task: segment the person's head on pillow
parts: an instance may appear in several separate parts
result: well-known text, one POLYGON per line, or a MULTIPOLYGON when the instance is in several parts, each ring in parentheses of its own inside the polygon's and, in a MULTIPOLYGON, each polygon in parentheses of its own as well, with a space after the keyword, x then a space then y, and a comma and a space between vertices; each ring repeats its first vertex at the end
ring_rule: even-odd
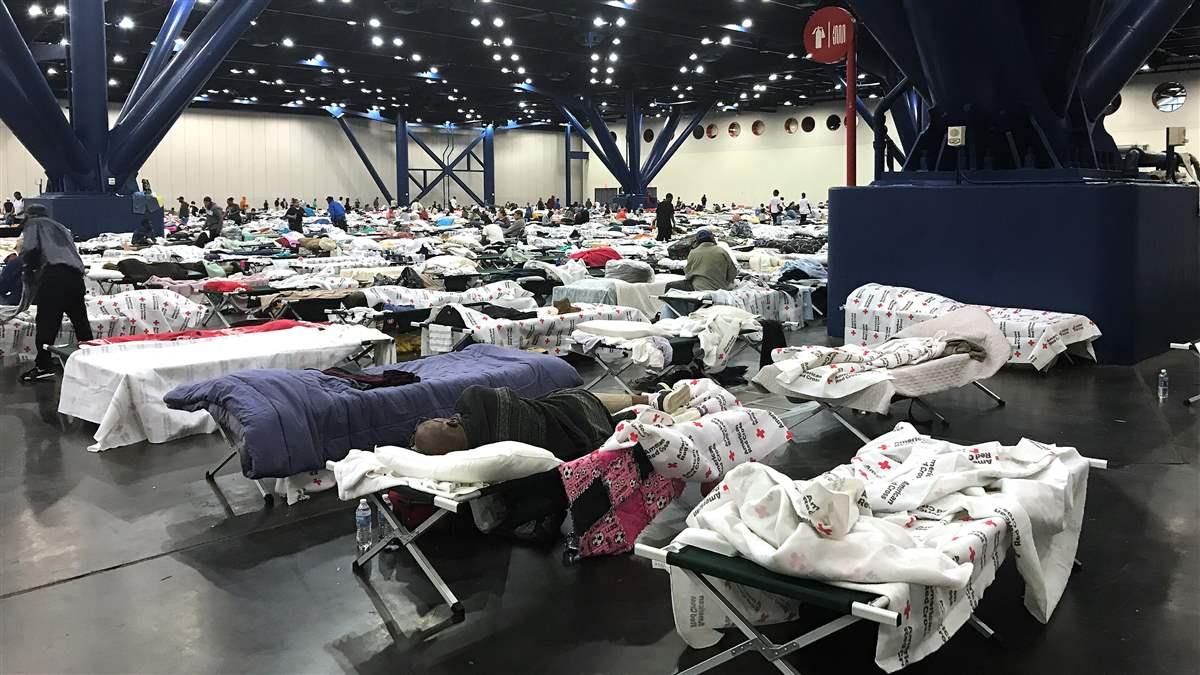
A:
POLYGON ((414 451, 427 455, 442 455, 468 449, 467 435, 458 416, 449 418, 439 418, 427 420, 418 425, 414 434, 411 445, 414 451))

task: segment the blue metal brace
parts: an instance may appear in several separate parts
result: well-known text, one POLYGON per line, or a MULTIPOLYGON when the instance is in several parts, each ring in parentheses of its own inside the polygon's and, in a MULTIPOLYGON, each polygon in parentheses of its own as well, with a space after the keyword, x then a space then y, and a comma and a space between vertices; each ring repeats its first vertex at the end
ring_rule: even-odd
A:
POLYGON ((489 124, 483 131, 483 162, 484 200, 487 205, 496 205, 495 170, 495 133, 494 126, 489 124))
POLYGON ((356 138, 343 116, 338 115, 335 119, 346 136, 381 193, 389 203, 392 201, 392 196, 386 185, 378 173, 364 150, 356 138))
POLYGON ((136 173, 237 42, 248 26, 268 4, 270 0, 218 0, 172 61, 154 80, 143 97, 132 106, 124 122, 118 124, 109 134, 109 168, 121 183, 136 173))
POLYGON ((117 124, 123 122, 131 109, 144 95, 153 81, 158 77, 166 66, 175 49, 175 40, 178 39, 197 0, 174 0, 166 18, 117 118, 117 124))
POLYGON ((677 134, 665 153, 651 166, 650 170, 643 173, 643 179, 647 187, 654 180, 686 140, 691 137, 693 131, 704 119, 716 104, 716 99, 709 99, 708 101, 701 103, 686 126, 677 134))

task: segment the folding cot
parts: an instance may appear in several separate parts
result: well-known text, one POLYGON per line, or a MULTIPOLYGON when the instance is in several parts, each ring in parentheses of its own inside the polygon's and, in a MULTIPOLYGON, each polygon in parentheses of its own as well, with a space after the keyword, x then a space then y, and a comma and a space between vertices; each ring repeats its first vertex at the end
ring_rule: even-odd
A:
POLYGON ((992 443, 957 446, 919 434, 903 423, 894 431, 868 443, 851 462, 807 481, 795 481, 766 467, 738 467, 688 516, 688 528, 665 548, 635 545, 635 554, 670 572, 677 630, 692 647, 716 645, 721 627, 737 628, 747 639, 677 674, 698 675, 745 653, 758 653, 782 673, 799 673, 784 657, 862 620, 879 624, 875 662, 890 673, 934 653, 963 625, 970 625, 989 639, 995 632, 975 616, 978 604, 1011 550, 1025 582, 1025 605, 1038 621, 1048 622, 1074 569, 1090 469, 1107 469, 1107 461, 1084 458, 1074 450, 1024 440, 1011 448, 992 443), (843 615, 780 645, 764 635, 757 626, 796 620, 807 606, 843 615))
POLYGON ((146 440, 157 443, 217 430, 209 415, 167 409, 163 396, 176 386, 249 368, 329 368, 350 359, 371 357, 383 364, 394 358, 391 338, 381 332, 358 326, 319 326, 286 322, 272 326, 193 334, 161 336, 173 339, 150 339, 87 347, 70 354, 65 363, 58 412, 98 424, 94 445, 88 450, 101 451, 146 440))
MULTIPOLYGON (((635 355, 633 348, 601 339, 584 342, 574 338, 571 345, 572 353, 587 357, 600 367, 601 373, 585 384, 585 389, 593 390, 602 382, 610 378, 628 394, 635 394, 634 390, 621 376, 636 365, 645 365, 635 355)), ((701 343, 698 337, 667 336, 666 339, 671 349, 672 357, 670 363, 664 363, 662 370, 677 366, 689 366, 695 363, 701 355, 701 343)), ((725 361, 731 361, 748 347, 758 349, 760 344, 754 340, 754 336, 760 335, 761 331, 750 329, 744 329, 739 333, 737 344, 731 351, 725 361)))
POLYGON ((445 353, 469 336, 473 342, 523 349, 537 348, 555 356, 564 356, 572 350, 573 341, 571 335, 581 323, 596 320, 629 321, 646 321, 646 317, 638 310, 626 307, 580 303, 577 308, 581 311, 559 315, 549 308, 538 309, 535 316, 519 319, 494 318, 463 305, 455 303, 447 306, 456 309, 461 320, 449 325, 438 323, 436 316, 422 324, 422 355, 445 353))
POLYGON ((764 319, 779 321, 802 329, 807 321, 813 321, 816 315, 813 303, 813 288, 809 286, 796 286, 797 296, 792 296, 783 290, 747 285, 743 285, 731 291, 714 291, 692 292, 673 290, 658 298, 679 315, 685 316, 702 307, 720 305, 739 307, 764 319))
POLYGON ((652 282, 632 283, 611 279, 595 278, 585 279, 553 289, 552 301, 567 300, 573 303, 586 303, 615 305, 637 309, 650 318, 657 314, 663 305, 658 297, 666 292, 666 284, 684 279, 683 275, 667 274, 658 274, 652 282))
MULTIPOLYGON (((1172 343, 1171 348, 1175 350, 1181 350, 1188 351, 1200 358, 1200 342, 1195 342, 1191 343, 1172 343)), ((1184 403, 1185 406, 1190 406, 1200 401, 1200 394, 1197 395, 1185 400, 1184 403)))
POLYGON ((325 469, 327 461, 339 461, 353 448, 408 444, 418 423, 423 419, 452 416, 461 391, 472 385, 511 388, 522 396, 535 398, 556 390, 582 384, 577 371, 557 358, 489 345, 470 345, 460 351, 399 364, 365 369, 367 374, 380 374, 390 370, 402 370, 420 378, 420 382, 360 391, 344 381, 315 370, 280 370, 258 369, 233 373, 176 387, 164 397, 167 406, 178 411, 207 411, 224 434, 232 449, 220 464, 205 474, 210 481, 231 458, 240 455, 243 475, 248 479, 283 478, 325 469))
POLYGON ((831 412, 840 424, 864 442, 870 438, 840 413, 840 407, 885 415, 894 403, 907 399, 926 409, 945 425, 947 419, 923 398, 929 395, 965 386, 974 386, 1002 407, 1006 402, 980 382, 995 374, 1008 360, 1011 347, 1007 339, 982 309, 971 307, 964 307, 925 322, 911 325, 892 336, 893 341, 911 338, 933 338, 940 333, 963 339, 978 348, 980 359, 966 353, 957 353, 910 365, 903 365, 881 372, 877 369, 864 369, 851 362, 825 366, 803 374, 791 383, 785 382, 780 361, 765 367, 753 378, 753 382, 774 393, 786 396, 792 403, 806 403, 784 414, 789 417, 804 416, 792 424, 799 424, 824 411, 831 412), (881 380, 858 389, 843 388, 847 383, 866 382, 868 378, 881 380), (817 402, 815 407, 805 402, 817 402))
POLYGON ((846 301, 844 338, 847 344, 868 347, 885 341, 908 326, 935 318, 964 307, 977 307, 985 311, 1005 336, 1011 347, 1008 359, 1009 364, 1028 364, 1040 371, 1046 370, 1063 354, 1075 354, 1094 361, 1095 355, 1091 343, 1102 336, 1099 328, 1084 315, 1038 310, 963 304, 944 296, 902 287, 868 284, 851 292, 846 301))

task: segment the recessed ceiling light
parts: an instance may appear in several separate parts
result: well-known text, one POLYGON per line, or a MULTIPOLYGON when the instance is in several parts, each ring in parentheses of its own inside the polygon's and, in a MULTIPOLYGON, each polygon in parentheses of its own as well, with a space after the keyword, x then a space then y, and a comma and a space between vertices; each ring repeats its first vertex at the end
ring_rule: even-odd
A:
POLYGON ((398 37, 393 37, 392 42, 393 46, 403 46, 404 42, 402 38, 398 37))
POLYGON ((503 38, 502 43, 505 46, 510 46, 513 44, 513 40, 509 37, 505 36, 507 37, 503 38))
POLYGON ((422 59, 421 55, 418 53, 414 53, 411 58, 414 62, 420 62, 422 59))
POLYGON ((67 13, 67 9, 64 5, 60 4, 54 7, 53 12, 54 16, 59 17, 64 17, 67 13))
POLYGON ((481 26, 481 21, 477 18, 472 18, 470 22, 472 26, 477 27, 481 26))
POLYGON ((503 27, 505 21, 501 17, 497 17, 493 19, 492 23, 496 28, 503 27))
POLYGON ((753 25, 753 21, 749 18, 744 18, 740 25, 744 28, 749 28, 753 25))
POLYGON ((123 29, 128 30, 134 28, 135 24, 131 17, 127 16, 123 16, 117 24, 117 27, 123 29))
POLYGON ((727 46, 731 44, 731 39, 728 35, 721 37, 720 44, 723 46, 727 46))
POLYGON ((281 41, 282 46, 290 48, 294 46, 294 41, 290 37, 286 37, 281 41))
POLYGON ((374 18, 369 19, 368 24, 372 27, 378 27, 382 24, 381 23, 378 19, 373 17, 374 18))
POLYGON ((482 43, 486 46, 490 46, 494 43, 490 37, 487 37, 483 38, 482 43))
POLYGON ((43 15, 43 10, 40 5, 36 4, 31 4, 28 9, 28 13, 30 17, 37 17, 43 15))
POLYGON ((108 85, 114 87, 119 85, 119 81, 114 78, 112 78, 108 80, 108 85))
POLYGON ((379 36, 373 36, 371 39, 372 44, 375 46, 383 46, 384 42, 383 38, 379 36))
POLYGON ((618 17, 618 18, 615 23, 619 27, 623 27, 627 24, 626 23, 625 19, 622 17, 618 17))
POLYGON ((605 25, 606 21, 601 17, 598 16, 593 19, 593 25, 597 27, 601 27, 601 26, 605 25))

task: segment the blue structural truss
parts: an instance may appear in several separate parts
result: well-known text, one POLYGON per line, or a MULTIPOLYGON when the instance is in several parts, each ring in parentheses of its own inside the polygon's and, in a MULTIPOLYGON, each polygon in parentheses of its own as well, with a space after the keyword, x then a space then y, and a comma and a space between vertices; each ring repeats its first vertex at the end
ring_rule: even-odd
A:
POLYGON ((478 130, 478 135, 451 161, 445 162, 419 137, 410 133, 412 126, 400 112, 392 121, 376 115, 351 112, 334 106, 325 108, 339 123, 382 194, 391 202, 392 195, 356 139, 343 117, 352 116, 395 125, 396 161, 397 186, 395 196, 397 204, 407 207, 412 201, 421 201, 446 179, 454 181, 477 204, 485 207, 495 205, 495 128, 490 124, 478 130), (408 143, 410 139, 435 163, 436 169, 411 169, 408 143), (458 174, 481 173, 483 181, 483 196, 478 195, 458 174), (411 198, 410 183, 418 189, 417 197, 411 198), (481 149, 482 159, 477 152, 481 149), (465 162, 465 168, 458 167, 465 162), (430 179, 430 173, 436 174, 430 179))
POLYGON ((700 102, 682 129, 679 126, 685 112, 680 106, 672 106, 664 127, 644 162, 640 159, 644 119, 636 93, 631 91, 626 96, 625 116, 626 130, 626 150, 624 156, 614 140, 614 135, 603 118, 601 109, 587 96, 572 98, 528 84, 520 84, 518 88, 547 97, 557 106, 569 124, 566 155, 568 197, 570 190, 570 161, 581 157, 570 149, 570 131, 578 135, 621 186, 626 204, 632 208, 641 207, 645 202, 649 186, 716 103, 715 98, 700 102), (585 128, 584 119, 592 129, 585 128))
POLYGON ((74 229, 78 236, 102 226, 103 231, 132 231, 146 215, 132 206, 138 171, 257 16, 269 4, 269 0, 217 0, 177 53, 174 46, 196 0, 174 0, 155 45, 146 59, 114 125, 109 129, 105 5, 102 1, 69 3, 69 45, 65 51, 70 64, 70 121, 64 115, 31 50, 20 33, 6 3, 0 3, 0 89, 6 93, 0 103, 0 118, 47 173, 47 193, 35 199, 74 229))

